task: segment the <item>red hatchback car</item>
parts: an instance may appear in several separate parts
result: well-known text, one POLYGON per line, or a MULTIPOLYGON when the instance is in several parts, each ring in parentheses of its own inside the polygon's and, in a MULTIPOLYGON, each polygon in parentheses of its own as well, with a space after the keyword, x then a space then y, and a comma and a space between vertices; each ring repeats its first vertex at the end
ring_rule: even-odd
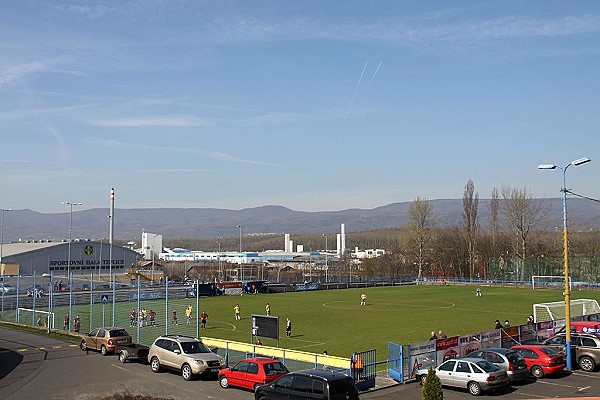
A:
POLYGON ((253 390, 258 386, 262 384, 268 383, 290 372, 279 360, 268 358, 248 358, 240 361, 232 367, 226 369, 222 369, 218 374, 219 383, 221 387, 226 388, 232 386, 253 390))
POLYGON ((552 348, 546 346, 532 345, 518 345, 511 348, 519 353, 524 359, 532 375, 537 378, 541 378, 546 375, 553 374, 563 371, 565 364, 563 357, 561 354, 552 348))

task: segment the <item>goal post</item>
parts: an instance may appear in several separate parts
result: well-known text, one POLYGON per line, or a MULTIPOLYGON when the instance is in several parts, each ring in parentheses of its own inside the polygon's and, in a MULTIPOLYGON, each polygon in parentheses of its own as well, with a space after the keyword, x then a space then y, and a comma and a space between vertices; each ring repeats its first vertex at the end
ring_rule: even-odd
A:
MULTIPOLYGON (((531 279, 532 281, 532 289, 550 288, 555 289, 564 289, 565 283, 565 276, 539 275, 533 275, 531 279)), ((569 277, 569 288, 572 289, 572 283, 569 277)))
POLYGON ((25 324, 47 328, 51 329, 55 329, 55 313, 36 309, 23 308, 19 307, 17 311, 18 313, 18 322, 25 324))
MULTIPOLYGON (((565 320, 565 301, 558 301, 556 302, 542 303, 534 304, 533 307, 534 322, 541 322, 559 320, 565 320)), ((576 299, 570 301, 570 313, 571 317, 579 317, 593 314, 600 313, 600 306, 597 300, 591 299, 576 299)))

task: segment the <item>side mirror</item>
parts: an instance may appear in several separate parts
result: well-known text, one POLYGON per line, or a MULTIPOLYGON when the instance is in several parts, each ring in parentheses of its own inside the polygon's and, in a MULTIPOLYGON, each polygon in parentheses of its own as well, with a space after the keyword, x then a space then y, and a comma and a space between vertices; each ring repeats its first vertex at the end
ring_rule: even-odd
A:
POLYGON ((181 354, 181 351, 179 349, 175 349, 174 352, 176 354, 181 354))

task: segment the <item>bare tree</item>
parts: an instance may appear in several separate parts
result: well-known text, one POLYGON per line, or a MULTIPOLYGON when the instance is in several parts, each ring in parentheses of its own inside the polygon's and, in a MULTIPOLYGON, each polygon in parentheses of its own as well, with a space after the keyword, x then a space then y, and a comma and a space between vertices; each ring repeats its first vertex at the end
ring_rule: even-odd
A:
POLYGON ((465 187, 463 197, 463 225, 466 237, 467 243, 469 270, 469 277, 471 281, 474 274, 476 253, 476 246, 477 235, 479 228, 477 217, 479 198, 478 192, 476 193, 473 181, 469 180, 465 187))
POLYGON ((507 186, 501 189, 502 196, 501 211, 511 229, 514 230, 518 238, 518 243, 514 246, 515 252, 519 260, 517 267, 517 280, 521 280, 524 270, 524 263, 526 259, 527 253, 528 238, 531 231, 545 216, 547 211, 540 200, 533 199, 532 195, 526 188, 520 189, 507 186), (519 272, 519 263, 521 267, 519 272))
POLYGON ((424 252, 432 238, 432 231, 435 225, 433 208, 427 199, 422 199, 418 197, 411 204, 409 210, 409 216, 407 224, 409 232, 409 237, 410 249, 418 267, 418 272, 417 277, 419 282, 421 279, 426 256, 424 252))
POLYGON ((495 257, 498 255, 496 251, 497 249, 498 238, 500 230, 499 213, 500 209, 500 205, 498 189, 494 187, 492 190, 491 197, 489 204, 489 213, 488 220, 492 243, 491 244, 491 248, 493 256, 495 257))

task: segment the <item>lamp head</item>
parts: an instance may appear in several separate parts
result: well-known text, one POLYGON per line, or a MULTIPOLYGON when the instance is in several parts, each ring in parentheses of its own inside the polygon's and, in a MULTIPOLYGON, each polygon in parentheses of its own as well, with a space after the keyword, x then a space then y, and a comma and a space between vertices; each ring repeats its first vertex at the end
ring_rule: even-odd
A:
POLYGON ((551 164, 540 164, 539 166, 538 164, 538 169, 556 169, 557 167, 557 165, 551 164))
POLYGON ((591 159, 587 157, 583 157, 583 158, 578 159, 571 162, 571 164, 576 166, 587 163, 591 161, 591 159))

